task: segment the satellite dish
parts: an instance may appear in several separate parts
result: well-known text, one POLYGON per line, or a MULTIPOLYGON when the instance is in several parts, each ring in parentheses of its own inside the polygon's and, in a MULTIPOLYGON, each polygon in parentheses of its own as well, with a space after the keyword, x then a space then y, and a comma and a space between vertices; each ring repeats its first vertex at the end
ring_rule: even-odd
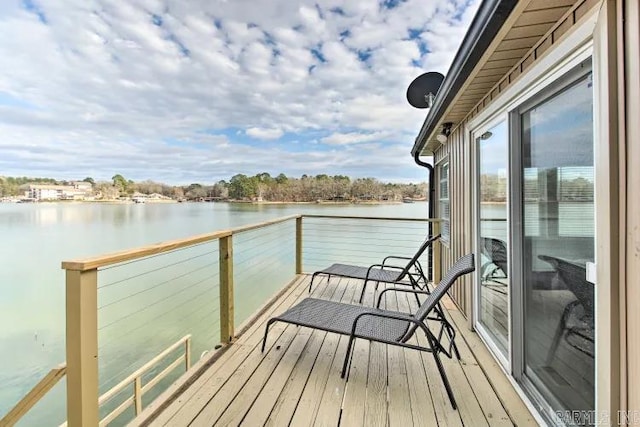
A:
POLYGON ((413 107, 422 109, 431 107, 434 99, 443 81, 444 77, 441 73, 435 72, 428 72, 419 76, 412 81, 407 90, 407 100, 413 107))

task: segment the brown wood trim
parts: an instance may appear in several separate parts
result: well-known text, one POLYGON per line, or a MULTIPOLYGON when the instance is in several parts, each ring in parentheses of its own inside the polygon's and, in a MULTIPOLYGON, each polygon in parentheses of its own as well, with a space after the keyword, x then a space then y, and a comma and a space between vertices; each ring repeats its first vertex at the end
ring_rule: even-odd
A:
POLYGON ((145 257, 172 251, 190 246, 215 240, 235 234, 257 229, 283 222, 299 217, 299 215, 288 216, 258 223, 200 235, 187 238, 158 243, 144 247, 116 252, 111 254, 103 255, 77 260, 62 262, 62 268, 66 270, 86 271, 145 257))

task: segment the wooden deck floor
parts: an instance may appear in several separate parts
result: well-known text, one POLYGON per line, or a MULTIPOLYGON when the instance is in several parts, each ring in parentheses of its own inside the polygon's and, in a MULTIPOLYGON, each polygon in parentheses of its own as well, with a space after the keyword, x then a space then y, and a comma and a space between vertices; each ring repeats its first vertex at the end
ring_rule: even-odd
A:
MULTIPOLYGON (((510 389, 506 394, 511 396, 506 408, 494 390, 463 337, 456 339, 462 356, 462 361, 442 359, 459 407, 457 411, 452 409, 433 359, 429 353, 358 340, 347 381, 340 378, 341 366, 346 349, 347 337, 277 322, 271 328, 265 353, 259 351, 266 320, 308 296, 307 291, 309 276, 302 276, 245 331, 237 341, 176 399, 151 420, 139 418, 133 424, 160 426, 264 425, 381 426, 492 426, 536 425, 524 405, 510 389)), ((313 292, 313 296, 356 304, 362 281, 334 278, 329 282, 322 280, 313 292)), ((415 309, 416 303, 405 294, 391 293, 385 308, 408 312, 415 309)), ((370 286, 364 304, 373 305, 375 290, 370 286)), ((502 379, 502 387, 509 383, 502 379)))

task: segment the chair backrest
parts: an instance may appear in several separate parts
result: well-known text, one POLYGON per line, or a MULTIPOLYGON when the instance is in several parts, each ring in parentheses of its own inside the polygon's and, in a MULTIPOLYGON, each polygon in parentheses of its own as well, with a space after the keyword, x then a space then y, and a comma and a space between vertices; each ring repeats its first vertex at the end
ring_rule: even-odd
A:
POLYGON ((484 255, 491 260, 491 262, 497 266, 503 271, 505 275, 508 274, 507 269, 508 256, 507 251, 506 243, 501 240, 494 238, 486 237, 481 239, 481 250, 484 255))
POLYGON ((403 279, 410 271, 411 267, 412 268, 428 247, 432 246, 433 242, 439 239, 441 235, 439 233, 438 235, 428 238, 423 242, 418 250, 414 256, 409 260, 407 264, 403 269, 398 277, 398 281, 403 279))
MULTIPOLYGON (((468 254, 457 260, 453 266, 449 269, 438 285, 419 308, 413 316, 423 322, 428 315, 436 306, 441 299, 460 276, 473 272, 475 269, 474 254, 468 254)), ((411 338, 418 325, 412 324, 407 331, 401 340, 404 342, 411 338)))
POLYGON ((586 280, 586 267, 558 258, 546 255, 539 255, 538 258, 551 264, 557 272, 560 279, 575 296, 579 302, 583 307, 585 317, 593 319, 594 315, 594 285, 586 280))

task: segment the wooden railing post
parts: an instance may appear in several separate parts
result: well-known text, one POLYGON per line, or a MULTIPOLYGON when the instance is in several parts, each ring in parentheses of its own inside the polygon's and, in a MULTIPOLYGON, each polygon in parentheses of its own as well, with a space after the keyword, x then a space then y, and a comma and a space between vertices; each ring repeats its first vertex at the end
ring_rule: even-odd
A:
POLYGON ((296 274, 303 274, 303 260, 302 256, 303 251, 302 240, 302 223, 304 217, 300 216, 296 218, 296 271, 295 269, 296 274))
POLYGON ((135 415, 137 415, 141 413, 142 409, 142 392, 141 377, 139 376, 135 378, 134 383, 134 401, 135 415))
POLYGON ((66 348, 67 378, 67 419, 69 427, 97 426, 99 421, 98 359, 97 318, 97 268, 84 271, 74 270, 66 270, 66 348))
POLYGON ((190 369, 191 365, 191 338, 189 337, 185 342, 185 370, 187 371, 190 369))
POLYGON ((220 338, 223 343, 228 343, 232 341, 234 333, 234 296, 233 273, 233 250, 232 235, 220 237, 219 242, 219 258, 220 280, 220 338))
MULTIPOLYGON (((433 258, 432 256, 433 264, 432 268, 433 274, 433 282, 434 286, 438 285, 441 279, 441 262, 442 246, 439 238, 433 244, 431 249, 433 252, 433 258)), ((440 234, 440 221, 433 221, 433 236, 440 234)))

